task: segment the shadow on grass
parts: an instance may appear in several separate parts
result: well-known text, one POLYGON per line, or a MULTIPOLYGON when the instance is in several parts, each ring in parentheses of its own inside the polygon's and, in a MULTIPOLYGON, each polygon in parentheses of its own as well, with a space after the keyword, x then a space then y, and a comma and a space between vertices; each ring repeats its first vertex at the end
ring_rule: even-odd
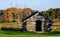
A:
POLYGON ((4 34, 13 35, 33 35, 31 34, 36 35, 40 35, 38 36, 42 35, 43 37, 43 35, 50 36, 60 36, 60 31, 49 32, 45 33, 41 33, 29 32, 23 32, 22 30, 18 29, 13 29, 11 28, 7 29, 3 28, 1 32, 0 33, 0 34, 4 34))
POLYGON ((21 31, 22 33, 22 29, 16 28, 1 28, 2 33, 1 31, 1 33, 6 34, 14 35, 18 33, 18 35, 21 31))
POLYGON ((43 33, 41 35, 53 36, 60 36, 60 31, 55 31, 51 32, 43 33))
POLYGON ((53 31, 55 32, 50 32, 53 34, 60 34, 60 31, 53 31))
POLYGON ((0 33, 10 35, 37 35, 41 36, 39 35, 44 36, 42 35, 47 36, 60 36, 60 31, 57 31, 45 33, 40 33, 28 32, 16 31, 3 31, 0 33))

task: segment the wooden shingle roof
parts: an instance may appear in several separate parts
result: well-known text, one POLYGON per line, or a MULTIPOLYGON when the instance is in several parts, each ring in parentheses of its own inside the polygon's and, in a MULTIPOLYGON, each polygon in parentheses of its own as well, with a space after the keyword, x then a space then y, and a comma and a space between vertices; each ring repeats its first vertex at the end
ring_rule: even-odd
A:
POLYGON ((36 11, 37 12, 32 12, 32 14, 22 20, 22 22, 28 19, 33 16, 37 13, 39 13, 39 16, 43 16, 45 19, 46 20, 53 21, 49 18, 47 18, 49 17, 44 14, 40 12, 36 11))

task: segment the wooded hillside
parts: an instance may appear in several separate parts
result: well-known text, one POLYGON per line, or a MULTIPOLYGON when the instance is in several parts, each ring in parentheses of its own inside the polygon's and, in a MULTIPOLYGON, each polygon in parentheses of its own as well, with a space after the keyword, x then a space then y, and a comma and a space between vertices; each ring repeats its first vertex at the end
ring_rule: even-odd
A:
POLYGON ((47 10, 45 14, 48 16, 49 16, 53 19, 59 18, 60 20, 60 8, 55 8, 53 9, 51 8, 47 10))
POLYGON ((19 21, 23 21, 21 20, 31 14, 32 10, 31 8, 23 8, 25 9, 17 8, 9 8, 3 11, 0 11, 0 13, 3 23, 5 21, 6 22, 10 22, 17 21, 19 18, 19 21))
MULTIPOLYGON (((5 22, 10 22, 17 21, 19 17, 19 21, 20 21, 24 18, 25 18, 33 12, 33 11, 35 11, 30 8, 23 8, 25 9, 19 8, 8 8, 4 10, 0 10, 0 21, 5 22)), ((53 19, 60 19, 60 8, 53 8, 55 9, 51 8, 46 11, 43 11, 44 14, 49 17, 53 19)))

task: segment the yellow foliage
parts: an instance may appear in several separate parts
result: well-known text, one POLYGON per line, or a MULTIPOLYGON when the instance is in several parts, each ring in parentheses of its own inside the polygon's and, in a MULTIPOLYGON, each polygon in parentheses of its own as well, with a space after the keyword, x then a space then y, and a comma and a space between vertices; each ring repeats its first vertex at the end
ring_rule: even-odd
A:
POLYGON ((20 9, 20 8, 8 8, 8 9, 6 9, 4 14, 5 14, 4 17, 8 18, 6 20, 8 19, 8 21, 10 22, 10 21, 13 21, 13 19, 17 19, 19 17, 20 22, 23 19, 23 15, 27 16, 30 15, 32 10, 31 8, 24 8, 24 9, 20 9), (17 15, 19 15, 18 17, 17 15), (5 14, 5 13, 7 13, 5 14), (7 14, 7 15, 6 14, 7 14), (6 16, 5 15, 6 15, 6 16), (6 17, 7 16, 7 17, 6 17))

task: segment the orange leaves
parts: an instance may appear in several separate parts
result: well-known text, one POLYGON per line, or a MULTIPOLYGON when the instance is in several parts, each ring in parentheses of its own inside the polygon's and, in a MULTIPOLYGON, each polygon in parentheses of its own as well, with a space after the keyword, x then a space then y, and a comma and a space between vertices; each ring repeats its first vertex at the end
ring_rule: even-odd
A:
POLYGON ((8 19, 8 21, 13 21, 14 19, 17 19, 17 17, 19 17, 20 22, 23 19, 23 14, 25 17, 28 16, 29 14, 31 14, 32 10, 31 8, 24 8, 24 9, 21 9, 21 8, 9 8, 5 10, 3 15, 4 15, 3 17, 4 17, 3 19, 7 20, 8 19), (19 16, 16 16, 19 15, 19 16), (5 18, 6 18, 6 19, 5 18))
POLYGON ((8 15, 7 14, 9 21, 14 21, 12 20, 17 19, 17 13, 19 16, 20 9, 18 8, 9 8, 5 10, 7 11, 6 12, 8 15))

